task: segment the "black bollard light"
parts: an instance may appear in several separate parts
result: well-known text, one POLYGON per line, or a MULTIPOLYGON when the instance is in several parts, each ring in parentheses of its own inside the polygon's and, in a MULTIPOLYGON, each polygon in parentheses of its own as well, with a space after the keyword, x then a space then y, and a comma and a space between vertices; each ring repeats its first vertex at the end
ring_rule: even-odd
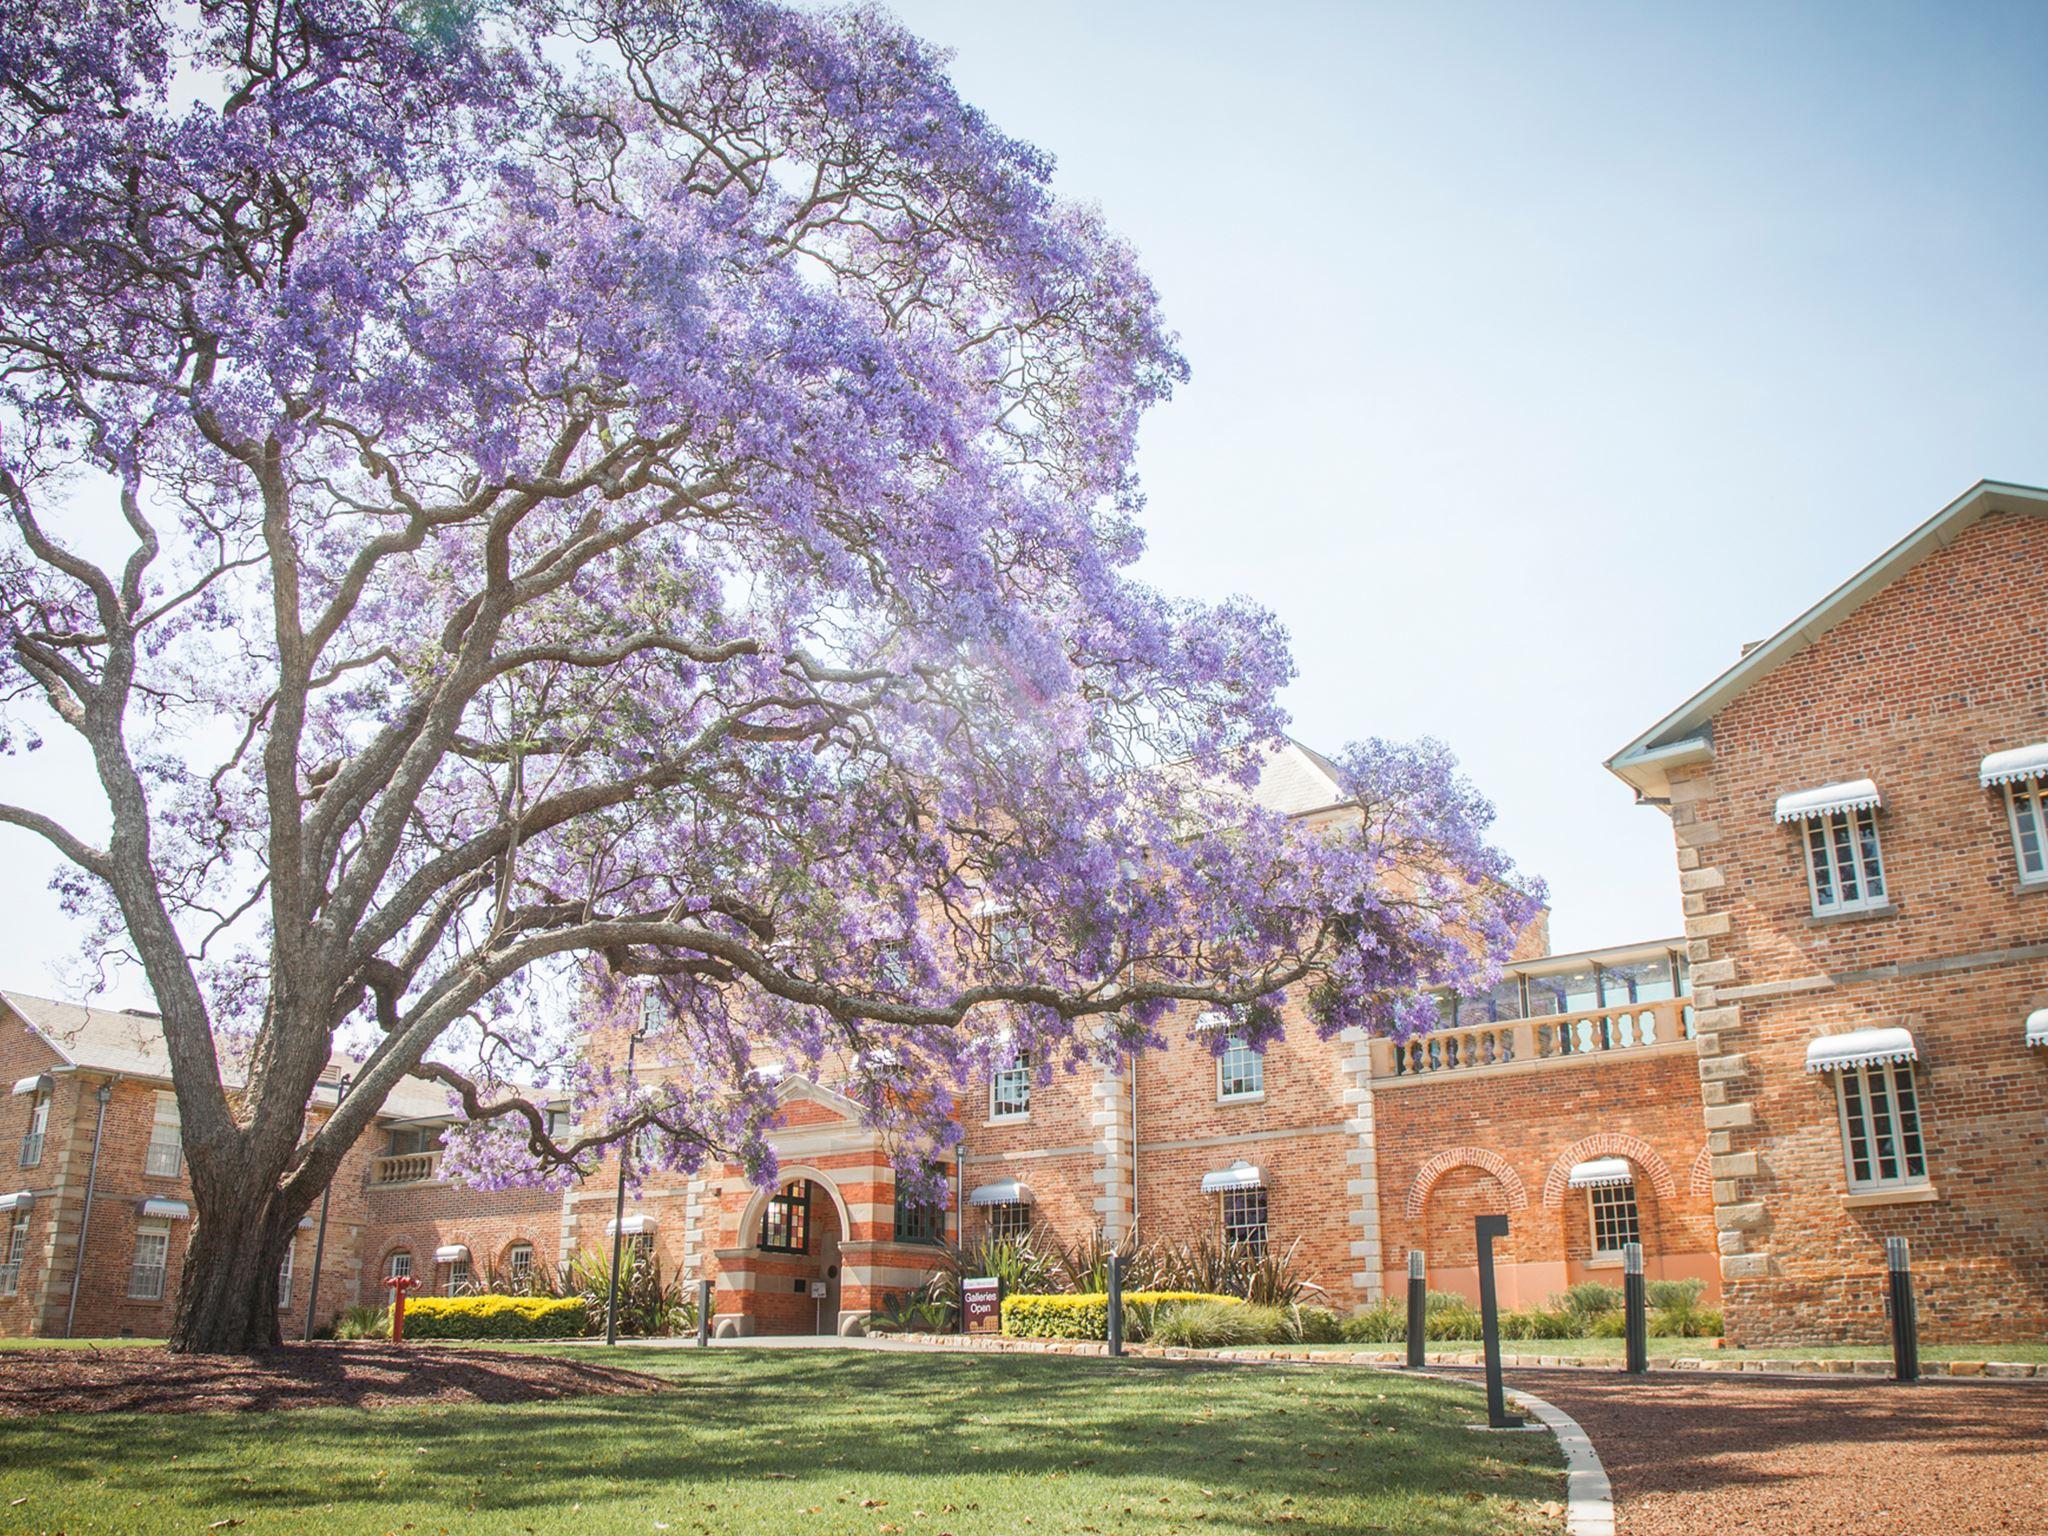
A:
POLYGON ((1422 1369, 1425 1363, 1427 1311, 1427 1282, 1425 1253, 1421 1250, 1410 1250, 1408 1257, 1406 1355, 1406 1366, 1411 1369, 1422 1369))
POLYGON ((1122 1284, 1123 1256, 1114 1252, 1109 1255, 1107 1263, 1107 1335, 1108 1355, 1119 1358, 1123 1354, 1124 1328, 1122 1284))
POLYGON ((1520 1428, 1525 1422, 1519 1415, 1509 1415, 1506 1409, 1502 1371, 1493 1249, 1494 1239, 1508 1235, 1509 1224, 1507 1216, 1495 1214, 1475 1217, 1475 1224, 1489 1425, 1493 1429, 1520 1428))
POLYGON ((698 1297, 696 1343, 699 1348, 707 1348, 710 1339, 713 1296, 712 1281, 700 1278, 697 1289, 698 1297))
POLYGON ((1632 1241, 1623 1245, 1626 1372, 1630 1374, 1644 1374, 1647 1370, 1647 1338, 1646 1285, 1643 1267, 1643 1254, 1640 1242, 1632 1241))
POLYGON ((1891 1317, 1894 1365, 1893 1380, 1900 1382, 1916 1381, 1919 1377, 1917 1326, 1917 1309, 1911 1281, 1909 1246, 1905 1237, 1886 1238, 1888 1306, 1891 1317))

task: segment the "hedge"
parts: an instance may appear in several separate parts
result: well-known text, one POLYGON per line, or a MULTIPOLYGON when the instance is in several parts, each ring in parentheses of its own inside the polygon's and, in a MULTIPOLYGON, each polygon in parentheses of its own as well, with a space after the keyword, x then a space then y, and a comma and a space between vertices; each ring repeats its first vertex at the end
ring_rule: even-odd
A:
MULTIPOLYGON (((1071 1295, 1015 1295, 1004 1298, 1001 1309, 1001 1332, 1012 1337, 1086 1340, 1101 1340, 1107 1338, 1108 1300, 1105 1293, 1071 1295)), ((1242 1298, 1181 1291, 1127 1292, 1124 1297, 1126 1320, 1140 1337, 1149 1325, 1151 1310, 1164 1303, 1207 1302, 1242 1305, 1242 1298)))
POLYGON ((585 1299, 485 1295, 453 1298, 428 1297, 407 1300, 405 1322, 408 1337, 459 1339, 506 1338, 580 1338, 588 1329, 588 1315, 585 1299))

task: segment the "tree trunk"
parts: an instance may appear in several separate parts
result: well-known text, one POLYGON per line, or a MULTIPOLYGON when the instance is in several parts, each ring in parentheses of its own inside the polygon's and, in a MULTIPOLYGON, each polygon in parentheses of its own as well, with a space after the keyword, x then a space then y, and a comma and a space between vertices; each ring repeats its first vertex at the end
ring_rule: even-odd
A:
POLYGON ((169 1342, 172 1352, 244 1354, 278 1347, 281 1342, 277 1285, 286 1246, 295 1234, 295 1224, 280 1218, 276 1196, 202 1202, 184 1265, 169 1342))

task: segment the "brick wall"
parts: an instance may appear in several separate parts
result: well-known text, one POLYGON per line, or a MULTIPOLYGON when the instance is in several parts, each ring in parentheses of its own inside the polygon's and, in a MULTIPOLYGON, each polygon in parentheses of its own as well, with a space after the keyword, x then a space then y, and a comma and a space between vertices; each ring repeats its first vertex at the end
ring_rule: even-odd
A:
POLYGON ((2048 892, 2020 890, 2002 795, 1977 784, 1981 756, 2048 737, 2048 518, 1993 513, 1914 566, 1825 636, 1747 690, 1713 720, 1713 761, 1673 773, 1671 811, 1699 1003, 1703 1085, 1732 1337, 1744 1343, 1882 1339, 1883 1238, 1912 1239, 1925 1338, 1991 1341, 2048 1329, 2048 1053, 2022 1046, 2025 1013, 2048 1003, 2048 892), (1803 1071, 1805 1047, 1815 1036, 1868 1025, 1907 1026, 1915 1036, 1930 1188, 1881 1203, 1848 1195, 1833 1081, 1803 1071), (1877 819, 1891 906, 1883 914, 1814 918, 1798 829, 1773 821, 1777 795, 1867 775, 1885 800, 1877 819))
POLYGON ((1623 1155, 1631 1161, 1647 1274, 1652 1278, 1700 1278, 1716 1289, 1711 1199, 1693 1172, 1704 1143, 1696 1065, 1689 1041, 1589 1059, 1573 1058, 1398 1080, 1380 1086, 1375 1099, 1387 1294, 1401 1293, 1408 1250, 1420 1247, 1428 1257, 1432 1288, 1478 1296, 1472 1219, 1481 1214, 1507 1214, 1511 1235, 1494 1250, 1503 1305, 1535 1305, 1583 1278, 1618 1283, 1618 1265, 1593 1259, 1586 1193, 1564 1184, 1573 1164, 1604 1156, 1623 1155))

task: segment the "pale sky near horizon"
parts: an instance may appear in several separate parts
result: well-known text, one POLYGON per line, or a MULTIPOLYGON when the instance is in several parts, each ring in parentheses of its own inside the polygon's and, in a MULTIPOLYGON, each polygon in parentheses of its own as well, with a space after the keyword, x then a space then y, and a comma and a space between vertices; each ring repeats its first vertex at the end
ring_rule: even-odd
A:
MULTIPOLYGON (((1194 367, 1194 380, 1143 429, 1150 581, 1191 597, 1243 593, 1275 610, 1292 632, 1300 675, 1288 694, 1298 737, 1327 750, 1364 735, 1443 737, 1500 809, 1499 840, 1549 884, 1559 951, 1673 934, 1680 924, 1668 825, 1601 768, 1603 759, 1980 477, 2048 482, 2048 5, 1369 4, 895 0, 913 30, 958 52, 953 71, 965 97, 1059 159, 1058 191, 1096 203, 1140 249, 1194 367)), ((6 842, 13 919, 0 936, 0 986, 67 996, 68 937, 45 888, 49 861, 20 833, 6 842)))
POLYGON ((913 31, 956 50, 954 79, 1003 128, 1056 154, 1062 194, 1096 202, 1140 250, 1193 365, 1194 380, 1143 429, 1150 580, 1190 596, 1243 592, 1278 612, 1295 639, 1294 734, 1325 750, 1366 735, 1443 737, 1498 806, 1501 843, 1549 883, 1559 952, 1676 933, 1681 925, 1668 823, 1602 768, 1604 759, 1981 477, 2048 485, 2048 5, 1346 4, 1038 0, 1026 10, 946 0, 893 0, 913 31))

